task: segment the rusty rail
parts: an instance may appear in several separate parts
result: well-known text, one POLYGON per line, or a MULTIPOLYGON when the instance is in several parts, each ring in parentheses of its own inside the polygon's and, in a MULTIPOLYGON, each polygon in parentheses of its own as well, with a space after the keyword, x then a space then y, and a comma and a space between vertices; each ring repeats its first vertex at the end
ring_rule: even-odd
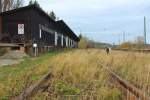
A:
POLYGON ((113 49, 111 50, 122 51, 126 51, 137 52, 150 53, 150 49, 113 49))
MULTIPOLYGON (((43 91, 48 88, 48 87, 51 83, 51 80, 53 76, 50 72, 46 75, 40 80, 35 84, 30 86, 30 87, 26 89, 18 96, 12 99, 13 100, 27 100, 34 96, 38 91, 43 91)), ((150 100, 150 98, 146 93, 141 90, 137 88, 136 87, 125 80, 124 80, 111 70, 107 67, 104 67, 108 73, 110 78, 112 78, 115 83, 117 82, 117 85, 119 85, 125 89, 125 90, 130 92, 132 94, 138 99, 135 100, 150 100)))
POLYGON ((150 100, 150 98, 146 93, 141 90, 137 88, 136 87, 125 80, 124 80, 111 70, 110 69, 105 67, 105 68, 108 72, 110 76, 113 80, 114 81, 116 82, 122 87, 126 90, 126 93, 128 91, 132 94, 138 99, 135 100, 150 100))
POLYGON ((25 89, 20 95, 14 98, 11 99, 13 100, 28 100, 35 95, 38 91, 42 91, 48 87, 50 83, 50 81, 53 76, 51 73, 49 73, 46 75, 40 80, 35 84, 30 86, 30 87, 25 89))

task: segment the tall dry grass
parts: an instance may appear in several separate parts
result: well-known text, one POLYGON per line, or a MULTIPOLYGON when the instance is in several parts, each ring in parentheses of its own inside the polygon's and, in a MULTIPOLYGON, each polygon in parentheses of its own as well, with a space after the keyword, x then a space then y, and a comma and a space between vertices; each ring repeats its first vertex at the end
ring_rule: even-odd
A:
MULTIPOLYGON (((126 52, 116 51, 112 51, 108 56, 105 51, 96 49, 90 49, 86 50, 84 49, 82 50, 78 49, 71 51, 62 53, 52 57, 46 58, 43 62, 39 63, 37 67, 31 68, 31 72, 28 76, 34 76, 35 79, 37 75, 38 76, 42 76, 49 71, 51 71, 54 76, 52 80, 52 83, 48 89, 48 90, 42 93, 37 94, 33 99, 34 100, 39 100, 50 99, 59 100, 64 95, 68 96, 66 95, 78 96, 73 98, 75 98, 84 96, 86 98, 90 98, 90 100, 95 100, 96 97, 99 100, 121 100, 123 96, 121 92, 121 91, 116 88, 111 86, 111 83, 109 79, 108 73, 102 68, 104 67, 108 67, 110 68, 124 79, 150 94, 149 86, 150 82, 150 54, 142 53, 126 52)), ((28 86, 28 84, 36 82, 31 77, 32 81, 27 81, 31 78, 27 77, 25 73, 25 76, 20 77, 15 79, 19 79, 12 84, 12 83, 8 86, 6 87, 5 84, 0 84, 0 90, 10 90, 5 88, 9 88, 10 88, 12 93, 13 87, 17 84, 18 84, 17 88, 14 89, 14 95, 18 94, 22 88, 23 87, 19 87, 20 85, 27 86, 24 84, 25 82, 28 86), (18 83, 24 81, 24 83, 18 83), (22 78, 25 77, 27 78, 22 78)), ((8 79, 11 81, 11 75, 8 79)), ((0 92, 3 93, 5 92, 0 92)))
POLYGON ((132 84, 133 84, 140 89, 143 89, 141 90, 148 92, 146 93, 150 94, 150 84, 149 86, 150 82, 150 55, 149 53, 145 53, 129 52, 113 51, 112 51, 110 55, 105 55, 104 53, 100 53, 98 58, 102 61, 104 66, 110 67, 110 68, 124 79, 128 81, 132 84))
MULTIPOLYGON (((102 67, 103 62, 99 59, 99 55, 104 52, 97 50, 78 50, 67 53, 64 53, 54 57, 49 61, 49 65, 52 66, 51 69, 50 69, 54 76, 53 81, 53 86, 52 84, 53 89, 50 90, 51 95, 47 95, 50 93, 46 92, 43 94, 38 94, 37 98, 42 97, 49 98, 50 96, 50 99, 52 95, 56 95, 56 97, 58 97, 64 95, 77 95, 77 97, 83 96, 86 98, 90 98, 90 100, 120 100, 121 98, 121 92, 116 88, 111 87, 109 79, 108 74, 102 67)), ((80 98, 78 98, 78 100, 82 99, 80 98)), ((56 98, 55 98, 56 100, 58 99, 56 98)))
POLYGON ((108 84, 109 84, 109 77, 103 67, 109 67, 121 77, 126 80, 140 89, 144 91, 148 94, 150 94, 149 83, 150 85, 150 54, 142 53, 129 52, 113 51, 108 55, 102 50, 92 49, 88 49, 90 50, 78 50, 71 52, 62 54, 55 57, 49 62, 49 65, 53 66, 51 70, 55 77, 54 78, 55 84, 60 82, 71 85, 71 86, 76 87, 80 90, 79 94, 98 95, 100 100, 101 99, 112 100, 113 95, 116 95, 115 100, 120 97, 120 91, 115 91, 115 89, 111 90, 108 84), (111 98, 106 98, 109 97, 111 98))

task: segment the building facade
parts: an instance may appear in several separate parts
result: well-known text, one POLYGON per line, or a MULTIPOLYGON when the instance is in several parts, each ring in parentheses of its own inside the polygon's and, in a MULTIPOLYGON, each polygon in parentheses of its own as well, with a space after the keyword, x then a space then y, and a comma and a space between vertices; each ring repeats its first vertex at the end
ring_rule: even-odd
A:
POLYGON ((54 48, 77 47, 77 42, 78 44, 79 39, 75 34, 63 20, 57 21, 52 20, 47 13, 44 12, 39 6, 35 5, 32 5, 24 7, 17 9, 16 9, 9 11, 0 13, 0 43, 5 43, 18 44, 16 45, 25 47, 26 52, 30 52, 32 50, 33 46, 33 44, 36 44, 38 49, 38 52, 42 52, 43 50, 43 48, 54 48))

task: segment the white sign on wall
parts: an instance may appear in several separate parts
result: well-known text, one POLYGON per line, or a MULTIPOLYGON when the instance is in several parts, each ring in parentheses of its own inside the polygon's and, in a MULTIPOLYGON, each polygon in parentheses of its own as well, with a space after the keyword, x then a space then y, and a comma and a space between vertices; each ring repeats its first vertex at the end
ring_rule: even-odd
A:
POLYGON ((18 34, 24 34, 24 24, 18 24, 18 34))
POLYGON ((36 42, 35 44, 34 42, 33 47, 36 48, 37 46, 36 42))

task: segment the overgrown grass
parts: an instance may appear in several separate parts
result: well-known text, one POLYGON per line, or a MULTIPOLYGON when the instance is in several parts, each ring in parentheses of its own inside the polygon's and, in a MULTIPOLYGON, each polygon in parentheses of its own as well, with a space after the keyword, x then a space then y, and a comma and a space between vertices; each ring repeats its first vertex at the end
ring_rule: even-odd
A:
POLYGON ((48 91, 41 93, 37 94, 32 100, 43 100, 52 98, 55 100, 63 95, 88 96, 86 97, 91 99, 89 100, 94 100, 95 97, 99 100, 121 100, 123 96, 121 92, 116 88, 111 86, 111 83, 109 79, 108 73, 102 67, 109 67, 119 75, 123 78, 136 86, 141 89, 149 93, 150 75, 150 54, 140 53, 127 52, 113 51, 108 55, 102 50, 92 49, 86 50, 80 50, 75 50, 68 52, 64 52, 59 54, 55 53, 50 53, 43 55, 40 57, 35 59, 27 58, 25 61, 18 65, 8 66, 0 68, 0 95, 3 96, 3 99, 7 99, 7 96, 14 96, 20 93, 22 89, 34 83, 49 71, 51 71, 54 76, 52 82, 51 87, 49 87, 48 91))
POLYGON ((150 95, 150 84, 149 86, 150 82, 150 54, 148 53, 141 53, 125 52, 116 52, 112 53, 108 59, 104 57, 105 61, 106 61, 105 63, 112 67, 113 70, 123 78, 136 86, 140 89, 141 89, 146 92, 150 95))
POLYGON ((102 63, 103 66, 109 67, 121 77, 137 87, 138 88, 144 91, 148 94, 150 95, 150 55, 149 53, 145 53, 129 52, 113 51, 112 51, 110 55, 106 55, 104 52, 104 51, 97 54, 99 59, 102 63))
MULTIPOLYGON (((48 65, 48 63, 50 60, 52 56, 56 56, 57 54, 62 53, 62 51, 54 52, 46 53, 39 57, 35 58, 25 58, 25 60, 19 64, 15 65, 6 66, 0 67, 0 99, 6 100, 12 96, 18 95, 23 89, 24 88, 37 81, 38 80, 49 71, 49 68, 52 67, 48 65)), ((65 52, 64 50, 63 52, 65 52)))
MULTIPOLYGON (((49 63, 49 65, 53 66, 51 69, 51 71, 54 76, 52 80, 53 81, 51 85, 51 87, 48 92, 40 93, 34 98, 35 100, 40 97, 45 98, 43 99, 48 99, 52 98, 53 95, 57 97, 53 100, 59 100, 59 95, 61 99, 63 95, 74 95, 77 97, 84 96, 84 98, 92 100, 96 100, 94 99, 97 98, 97 100, 120 100, 122 96, 121 92, 116 88, 110 86, 110 82, 109 80, 108 73, 103 69, 101 64, 103 64, 99 58, 98 59, 98 56, 102 52, 98 50, 78 50, 71 52, 67 53, 63 53, 54 57, 53 57, 49 63)), ((79 100, 82 98, 78 99, 80 98, 76 99, 74 100, 79 100)), ((63 99, 66 100, 68 99, 63 99)))

